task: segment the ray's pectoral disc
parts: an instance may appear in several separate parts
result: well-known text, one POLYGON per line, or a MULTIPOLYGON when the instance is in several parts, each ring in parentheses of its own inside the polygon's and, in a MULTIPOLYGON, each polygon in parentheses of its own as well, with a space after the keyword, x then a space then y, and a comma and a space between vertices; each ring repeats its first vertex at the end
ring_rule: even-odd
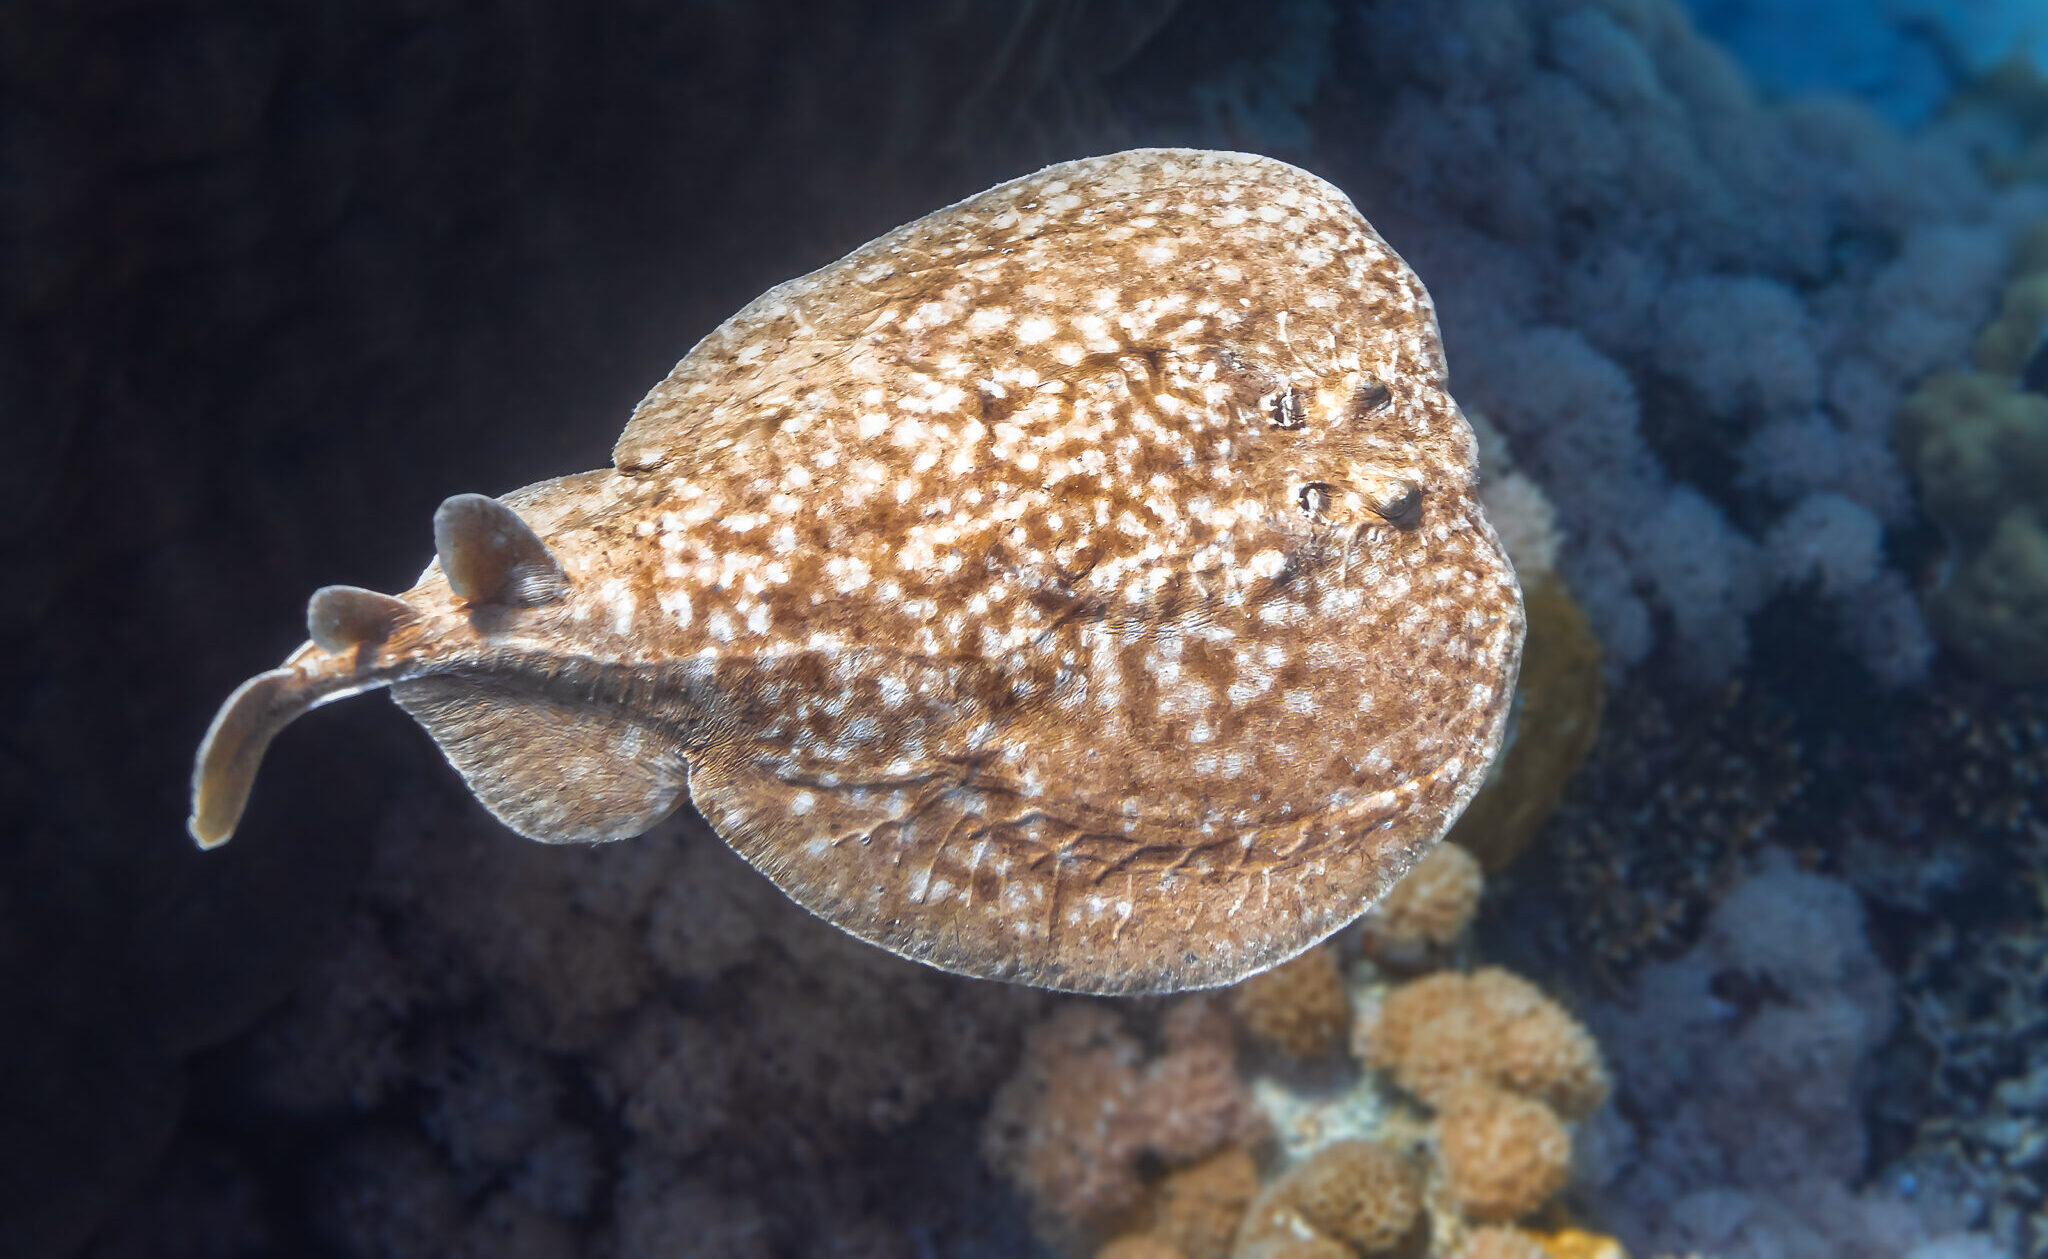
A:
POLYGON ((1498 745, 1519 658, 1522 614, 1514 577, 1476 503, 1473 438, 1449 393, 1433 310, 1422 284, 1335 188, 1293 167, 1247 154, 1141 150, 1052 167, 926 217, 760 297, 703 340, 641 403, 616 446, 616 468, 543 482, 498 499, 458 495, 435 515, 436 561, 400 596, 329 586, 308 607, 309 643, 229 697, 199 752, 191 832, 208 846, 231 835, 269 739, 314 704, 387 685, 499 820, 535 840, 584 842, 631 837, 692 802, 724 839, 814 913, 891 950, 954 971, 1103 993, 1225 984, 1291 956, 1357 916, 1442 834, 1477 787, 1498 745))

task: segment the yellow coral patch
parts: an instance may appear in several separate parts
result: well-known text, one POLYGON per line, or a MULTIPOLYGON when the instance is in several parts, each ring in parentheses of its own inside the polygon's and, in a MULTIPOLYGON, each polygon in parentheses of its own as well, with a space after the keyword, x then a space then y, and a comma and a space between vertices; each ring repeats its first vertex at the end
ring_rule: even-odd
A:
POLYGON ((1569 1226, 1551 1233, 1532 1234, 1551 1259, 1628 1259, 1628 1252, 1615 1238, 1569 1226))
POLYGON ((1569 780, 1593 748, 1604 711, 1601 645, 1575 598, 1555 572, 1522 573, 1528 630, 1511 735, 1485 785, 1447 837, 1472 851, 1488 871, 1499 871, 1523 850, 1558 803, 1569 780))

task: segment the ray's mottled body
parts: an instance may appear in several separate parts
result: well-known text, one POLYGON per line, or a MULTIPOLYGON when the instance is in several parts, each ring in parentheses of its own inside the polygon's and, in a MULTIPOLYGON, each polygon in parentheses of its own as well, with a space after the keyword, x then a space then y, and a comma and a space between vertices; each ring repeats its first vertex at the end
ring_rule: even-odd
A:
POLYGON ((267 738, 311 702, 386 683, 502 821, 537 840, 602 840, 638 834, 687 801, 797 901, 861 937, 946 969, 1095 992, 1160 990, 1224 983, 1285 959, 1357 916, 1439 836, 1476 788, 1498 744, 1519 657, 1522 618, 1514 576, 1476 504, 1473 437, 1449 395, 1432 306, 1421 283, 1336 189, 1292 166, 1241 154, 1144 150, 1055 166, 919 220, 755 301, 700 343, 640 405, 615 449, 616 468, 443 506, 434 565, 398 600, 340 588, 315 596, 313 643, 230 699, 200 755, 193 832, 205 844, 227 838, 267 738))

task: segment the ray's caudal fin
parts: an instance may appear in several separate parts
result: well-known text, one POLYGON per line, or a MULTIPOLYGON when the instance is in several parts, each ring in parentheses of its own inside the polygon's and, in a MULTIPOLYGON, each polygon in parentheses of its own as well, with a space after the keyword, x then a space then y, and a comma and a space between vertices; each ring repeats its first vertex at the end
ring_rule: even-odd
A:
MULTIPOLYGON (((246 807, 262 758, 272 740, 286 726, 314 707, 406 678, 416 662, 410 645, 391 641, 420 625, 421 613, 405 600, 352 586, 328 586, 316 592, 307 606, 308 641, 279 667, 251 678, 230 695, 209 727, 196 757, 188 831, 201 848, 215 848, 230 839, 246 807)), ((559 597, 569 588, 565 572, 542 540, 511 509, 485 495, 467 494, 448 498, 435 514, 436 555, 453 592, 469 605, 533 606, 559 597)))
POLYGON ((359 679, 342 658, 309 644, 281 667, 258 675, 237 688, 220 709, 201 743, 194 772, 188 831, 201 848, 215 848, 230 839, 246 806, 263 756, 275 734, 312 708, 378 684, 375 680, 359 679))

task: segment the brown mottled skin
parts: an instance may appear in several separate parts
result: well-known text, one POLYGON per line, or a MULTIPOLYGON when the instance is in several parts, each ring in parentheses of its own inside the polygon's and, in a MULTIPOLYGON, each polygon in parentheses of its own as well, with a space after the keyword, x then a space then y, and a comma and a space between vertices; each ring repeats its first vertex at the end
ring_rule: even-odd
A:
POLYGON ((1422 284, 1335 188, 1287 164, 1243 154, 1143 150, 1055 166, 921 219, 756 300, 700 343, 640 405, 615 449, 617 468, 544 482, 503 497, 560 561, 567 590, 457 598, 438 561, 402 599, 415 613, 375 640, 333 653, 309 644, 224 707, 195 780, 195 837, 225 840, 267 737, 312 701, 388 683, 502 821, 537 840, 597 840, 636 835, 688 801, 740 852, 813 912, 886 948, 950 970, 1090 992, 1156 991, 1227 983, 1287 959, 1360 914, 1441 835, 1479 784, 1499 742, 1519 656, 1523 620, 1514 576, 1475 500, 1474 440, 1449 393, 1433 309, 1422 284))

